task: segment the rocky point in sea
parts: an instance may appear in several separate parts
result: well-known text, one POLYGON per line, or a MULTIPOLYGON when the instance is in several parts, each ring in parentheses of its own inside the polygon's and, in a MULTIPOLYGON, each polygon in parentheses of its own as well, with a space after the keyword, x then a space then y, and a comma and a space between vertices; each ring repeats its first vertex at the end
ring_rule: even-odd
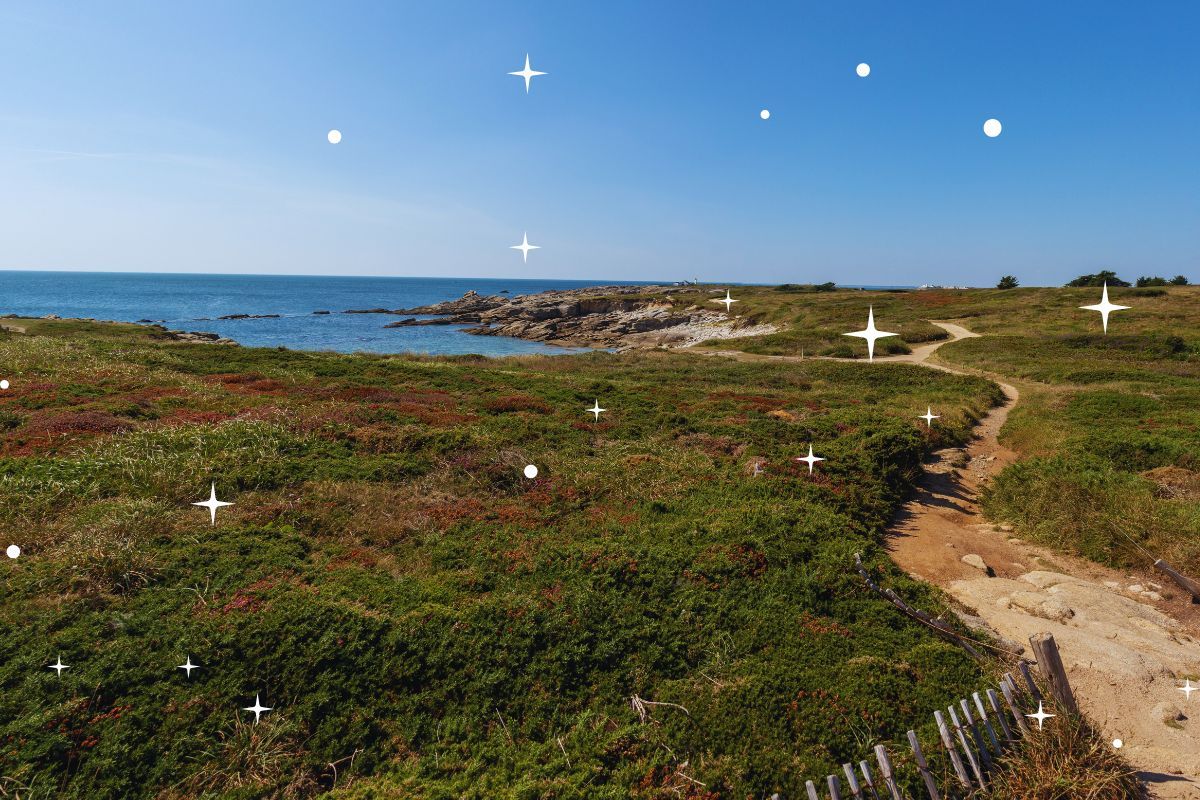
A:
POLYGON ((471 290, 456 300, 389 312, 395 314, 415 315, 384 326, 389 328, 430 325, 471 325, 464 332, 476 335, 507 336, 562 345, 622 349, 689 346, 707 340, 763 335, 775 332, 774 325, 750 321, 707 305, 725 291, 694 286, 624 286, 616 285, 552 291, 511 297, 485 296, 471 290), (417 315, 431 317, 418 320, 417 315))

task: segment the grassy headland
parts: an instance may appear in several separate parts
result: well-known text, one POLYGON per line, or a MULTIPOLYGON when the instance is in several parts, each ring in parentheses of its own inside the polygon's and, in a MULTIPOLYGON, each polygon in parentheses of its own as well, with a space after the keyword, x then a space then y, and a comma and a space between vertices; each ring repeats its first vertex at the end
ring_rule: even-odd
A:
MULTIPOLYGON (((893 741, 949 699, 982 685, 981 667, 868 592, 850 567, 856 550, 914 603, 936 610, 937 594, 897 573, 880 549, 882 531, 929 449, 964 439, 974 418, 1000 397, 993 383, 902 365, 759 363, 659 352, 512 359, 359 356, 163 343, 135 327, 16 319, 25 332, 1 335, 0 364, 13 387, 0 395, 0 498, 7 534, 25 553, 0 567, 0 791, 32 798, 303 797, 331 787, 349 797, 737 797, 803 793, 803 781, 865 756, 871 743, 893 741), (213 527, 198 502, 214 480, 225 507, 213 527), (812 478, 794 460, 812 442, 825 459, 812 478), (932 432, 915 418, 929 404, 944 416, 932 432), (256 726, 246 711, 258 692, 269 711, 256 726), (607 411, 597 423, 583 410, 598 398, 607 411), (201 667, 189 677, 175 667, 187 657, 201 667), (59 657, 71 667, 59 676, 45 667, 59 657)), ((838 296, 836 312, 862 325, 866 298, 838 296)))
POLYGON ((794 295, 763 288, 739 291, 741 313, 785 326, 778 334, 757 339, 713 341, 711 347, 781 354, 840 354, 846 340, 862 355, 862 344, 839 335, 862 327, 866 305, 873 304, 879 328, 904 333, 923 320, 954 320, 985 336, 956 342, 939 349, 937 359, 1003 377, 1019 386, 1023 395, 1000 439, 1025 457, 999 476, 986 500, 991 516, 1016 525, 1021 535, 1113 565, 1149 564, 1128 536, 1151 552, 1200 575, 1200 287, 1109 289, 1112 301, 1132 308, 1112 314, 1108 335, 1102 333, 1099 314, 1077 308, 1100 300, 1097 288, 930 291, 899 293, 848 292, 794 295))

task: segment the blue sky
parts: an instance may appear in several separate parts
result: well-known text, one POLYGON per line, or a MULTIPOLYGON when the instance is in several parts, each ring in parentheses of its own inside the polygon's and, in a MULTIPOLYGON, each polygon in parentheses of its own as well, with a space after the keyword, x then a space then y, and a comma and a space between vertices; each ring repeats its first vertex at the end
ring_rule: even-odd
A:
POLYGON ((573 278, 991 285, 1000 274, 1014 273, 1027 285, 1060 283, 1077 274, 1110 267, 1124 276, 1183 273, 1200 282, 1200 76, 1200 5, 1187 1, 1147 3, 926 1, 788 3, 638 2, 185 2, 0 3, 0 268, 573 278), (528 96, 515 76, 527 51, 540 71, 528 96), (525 229, 536 246, 526 266, 512 249, 525 229), (989 140, 980 128, 989 116, 1003 122, 1003 135, 989 140), (325 142, 331 127, 344 132, 341 145, 325 142), (854 74, 859 61, 872 65, 865 80, 854 74))

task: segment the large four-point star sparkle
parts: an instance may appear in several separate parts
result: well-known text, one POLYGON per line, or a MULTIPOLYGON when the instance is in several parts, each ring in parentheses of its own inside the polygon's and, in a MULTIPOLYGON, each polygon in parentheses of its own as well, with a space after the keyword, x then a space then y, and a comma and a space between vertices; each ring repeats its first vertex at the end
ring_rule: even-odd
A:
POLYGON ((255 704, 250 707, 244 707, 243 710, 255 713, 255 723, 259 721, 261 714, 272 709, 271 707, 266 707, 261 705, 259 694, 256 694, 255 704))
POLYGON ((507 74, 524 78, 527 95, 529 93, 532 77, 545 75, 549 73, 532 70, 531 68, 529 55, 527 53, 523 70, 510 72, 507 74))
POLYGON ((523 261, 527 264, 528 253, 532 250, 540 249, 540 246, 531 245, 528 241, 527 233, 523 234, 523 239, 522 243, 518 245, 510 246, 510 249, 516 249, 522 251, 523 261))
POLYGON ((714 302, 724 303, 726 307, 726 314, 730 311, 731 304, 735 303, 740 301, 731 298, 728 288, 727 290, 725 298, 718 298, 711 300, 714 302))
POLYGON ((847 333, 843 335, 861 338, 867 341, 869 361, 873 361, 873 352, 876 339, 899 335, 898 334, 879 330, 875 327, 873 315, 873 307, 869 307, 869 311, 868 322, 866 328, 860 331, 847 333))
POLYGON ((811 476, 815 463, 826 460, 824 457, 816 457, 813 452, 813 448, 810 442, 807 456, 803 457, 796 457, 795 460, 805 462, 808 464, 808 471, 811 476))
POLYGON ((192 503, 192 505, 204 507, 208 508, 210 512, 211 524, 215 525, 216 512, 218 508, 233 505, 233 502, 225 502, 217 500, 215 489, 215 481, 211 486, 210 498, 206 501, 196 502, 192 503))
POLYGON ((1107 326, 1110 312, 1131 308, 1128 306, 1113 304, 1109 300, 1106 281, 1103 286, 1101 302, 1097 304, 1079 307, 1083 310, 1091 310, 1099 312, 1102 316, 1102 325, 1104 333, 1107 334, 1107 326))
POLYGON ((1044 712, 1042 701, 1039 701, 1038 710, 1036 714, 1026 714, 1025 717, 1037 719, 1039 731, 1043 728, 1043 724, 1045 720, 1055 717, 1056 715, 1044 712))

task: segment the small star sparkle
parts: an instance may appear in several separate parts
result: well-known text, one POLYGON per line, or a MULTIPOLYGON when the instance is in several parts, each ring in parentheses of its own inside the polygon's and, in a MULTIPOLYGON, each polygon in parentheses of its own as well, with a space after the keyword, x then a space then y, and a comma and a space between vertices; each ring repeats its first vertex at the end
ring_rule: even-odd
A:
POLYGON ((864 330, 842 334, 844 335, 865 339, 868 346, 869 361, 873 361, 873 353, 875 341, 880 338, 895 336, 899 334, 883 331, 879 331, 875 326, 873 315, 873 307, 869 307, 869 314, 867 326, 864 330))
POLYGON ((597 399, 593 407, 584 410, 595 415, 595 421, 598 421, 600 413, 607 410, 600 407, 597 399))
POLYGON ((805 457, 798 457, 794 459, 797 461, 802 461, 808 463, 808 471, 811 476, 815 463, 827 460, 822 457, 817 457, 814 455, 811 442, 808 449, 808 455, 805 457))
POLYGON ((177 668, 185 670, 187 677, 190 678, 190 672, 194 669, 198 668, 198 666, 191 663, 190 660, 190 655, 188 655, 184 664, 176 666, 177 668))
POLYGON ((69 668, 69 666, 62 663, 61 660, 61 656, 56 657, 56 664, 48 665, 47 669, 54 669, 60 678, 61 677, 62 671, 69 668))
POLYGON ((529 94, 532 77, 539 76, 549 74, 545 72, 535 71, 531 69, 529 56, 527 53, 523 70, 511 72, 507 74, 524 78, 527 94, 529 94))
POLYGON ((256 692, 256 697, 255 704, 250 707, 244 707, 243 710, 255 713, 255 723, 259 722, 261 714, 272 709, 271 707, 265 707, 261 705, 259 696, 256 692))
POLYGON ((522 243, 518 245, 510 246, 510 249, 516 249, 521 251, 523 256, 523 261, 527 264, 528 253, 532 250, 541 249, 540 246, 529 245, 527 237, 527 233, 523 234, 523 239, 522 243))
POLYGON ((1190 694, 1195 691, 1200 690, 1200 687, 1191 686, 1190 679, 1186 679, 1184 686, 1177 689, 1179 691, 1185 694, 1185 700, 1190 700, 1190 694))
POLYGON ((941 415, 932 415, 931 408, 927 406, 927 411, 925 415, 918 415, 918 418, 924 419, 927 423, 927 428, 931 427, 932 421, 935 419, 939 419, 941 415))
POLYGON ((1106 281, 1103 286, 1101 302, 1098 304, 1079 307, 1083 310, 1093 310, 1101 313, 1103 329, 1105 334, 1107 333, 1107 326, 1110 312, 1124 310, 1131 307, 1114 304, 1109 301, 1106 281))
POLYGON ((206 501, 192 503, 192 505, 204 507, 208 508, 210 512, 211 524, 215 525, 216 512, 218 508, 233 505, 231 502, 225 502, 217 500, 215 490, 215 481, 211 487, 210 498, 206 501))
POLYGON ((714 302, 724 303, 726 306, 726 313, 728 313, 732 304, 740 301, 731 298, 729 290, 727 288, 726 297, 722 299, 720 298, 711 300, 714 302))
POLYGON ((1037 714, 1026 714, 1025 717, 1036 719, 1038 722, 1039 730, 1041 730, 1043 726, 1043 722, 1047 719, 1055 717, 1056 715, 1044 712, 1042 703, 1040 700, 1037 714))

